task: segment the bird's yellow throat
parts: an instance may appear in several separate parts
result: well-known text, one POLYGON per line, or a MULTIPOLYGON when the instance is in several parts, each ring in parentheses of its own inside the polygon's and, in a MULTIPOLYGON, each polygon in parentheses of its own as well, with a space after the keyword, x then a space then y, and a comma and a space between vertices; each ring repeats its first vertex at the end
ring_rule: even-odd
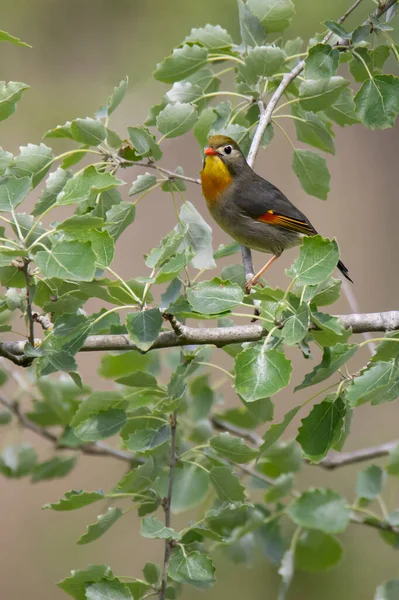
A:
POLYGON ((201 176, 202 190, 205 198, 208 204, 212 204, 218 200, 221 194, 231 183, 232 177, 227 167, 219 156, 214 156, 206 156, 203 170, 201 172, 201 176))

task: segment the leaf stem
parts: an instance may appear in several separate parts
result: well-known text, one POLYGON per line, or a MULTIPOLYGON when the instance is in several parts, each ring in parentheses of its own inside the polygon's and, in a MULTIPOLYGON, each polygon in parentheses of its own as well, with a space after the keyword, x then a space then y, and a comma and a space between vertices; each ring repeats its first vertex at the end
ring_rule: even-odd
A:
POLYGON ((202 362, 196 362, 197 365, 212 367, 222 372, 226 375, 233 379, 234 377, 230 372, 223 368, 218 365, 212 364, 214 363, 202 362))
POLYGON ((237 57, 233 56, 226 55, 210 54, 209 54, 207 62, 214 62, 224 60, 228 60, 233 61, 239 63, 237 64, 245 65, 245 62, 237 57))
POLYGON ((272 123, 273 122, 283 134, 291 146, 294 152, 296 151, 296 148, 287 132, 285 130, 280 124, 273 119, 272 123))

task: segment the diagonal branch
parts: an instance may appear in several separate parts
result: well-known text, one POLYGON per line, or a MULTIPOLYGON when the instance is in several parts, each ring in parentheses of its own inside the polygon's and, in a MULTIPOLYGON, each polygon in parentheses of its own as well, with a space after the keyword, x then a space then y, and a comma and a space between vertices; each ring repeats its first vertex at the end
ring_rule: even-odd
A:
MULTIPOLYGON (((29 419, 21 410, 18 403, 11 402, 0 396, 0 403, 16 416, 21 426, 31 431, 37 435, 49 441, 55 445, 57 449, 63 450, 66 449, 71 450, 71 447, 59 444, 59 437, 47 429, 38 425, 29 419)), ((96 442, 91 444, 83 444, 76 448, 84 454, 95 456, 109 456, 133 464, 139 464, 140 461, 127 452, 115 449, 100 442, 96 442)))

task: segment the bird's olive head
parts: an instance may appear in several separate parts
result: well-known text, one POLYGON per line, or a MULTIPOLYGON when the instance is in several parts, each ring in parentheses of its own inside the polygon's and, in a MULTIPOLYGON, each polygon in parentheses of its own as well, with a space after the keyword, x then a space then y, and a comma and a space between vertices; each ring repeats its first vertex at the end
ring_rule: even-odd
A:
POLYGON ((237 143, 230 137, 222 135, 216 135, 208 138, 208 144, 204 151, 205 159, 206 162, 207 157, 218 157, 227 167, 232 174, 239 172, 246 164, 246 160, 237 143))

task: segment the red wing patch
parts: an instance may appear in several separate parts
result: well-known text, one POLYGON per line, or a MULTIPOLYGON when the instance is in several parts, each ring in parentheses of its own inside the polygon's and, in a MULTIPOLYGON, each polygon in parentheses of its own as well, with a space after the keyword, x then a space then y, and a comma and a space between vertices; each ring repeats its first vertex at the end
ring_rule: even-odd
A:
POLYGON ((307 223, 307 222, 295 219, 278 214, 273 211, 269 211, 261 216, 257 218, 257 220, 275 225, 287 229, 308 235, 314 235, 315 231, 312 226, 307 223))

